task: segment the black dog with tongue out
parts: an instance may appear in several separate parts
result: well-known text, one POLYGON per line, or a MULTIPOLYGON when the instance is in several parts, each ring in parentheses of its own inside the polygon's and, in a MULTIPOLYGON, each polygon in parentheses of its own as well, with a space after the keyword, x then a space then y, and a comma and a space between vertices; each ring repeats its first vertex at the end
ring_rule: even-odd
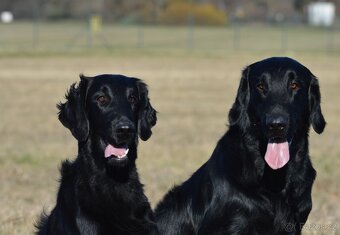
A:
POLYGON ((66 102, 58 105, 59 111, 59 119, 64 126, 69 128, 74 137, 78 140, 78 156, 73 162, 65 161, 61 168, 61 181, 56 205, 49 216, 43 215, 38 226, 38 234, 97 234, 106 235, 159 234, 157 229, 149 202, 143 191, 143 187, 139 180, 135 164, 137 153, 138 136, 143 140, 147 140, 152 134, 151 129, 156 123, 156 112, 149 102, 147 86, 139 79, 117 75, 101 75, 94 77, 86 77, 82 75, 79 85, 73 84, 66 96, 66 102))
POLYGON ((308 151, 308 133, 311 124, 317 133, 323 132, 325 124, 320 105, 320 93, 317 78, 304 66, 290 58, 274 57, 252 64, 244 69, 235 101, 229 113, 229 129, 218 143, 210 159, 185 182, 181 185, 173 188, 156 207, 155 216, 161 234, 181 234, 185 235, 196 234, 202 235, 213 234, 238 234, 257 235, 300 234, 312 207, 311 192, 312 186, 316 173, 312 166, 308 151))

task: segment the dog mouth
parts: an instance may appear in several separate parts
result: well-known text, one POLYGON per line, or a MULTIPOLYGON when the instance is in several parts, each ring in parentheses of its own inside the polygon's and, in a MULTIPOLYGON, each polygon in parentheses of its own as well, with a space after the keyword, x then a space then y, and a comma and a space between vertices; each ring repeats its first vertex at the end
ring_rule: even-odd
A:
POLYGON ((281 138, 270 138, 268 141, 267 148, 264 159, 265 159, 266 163, 274 170, 280 169, 281 168, 285 166, 288 162, 290 158, 289 145, 290 145, 287 139, 281 138))
POLYGON ((119 147, 115 147, 115 146, 111 144, 107 144, 106 148, 105 146, 104 155, 106 159, 109 159, 122 160, 127 159, 128 151, 129 153, 129 148, 126 146, 119 147))

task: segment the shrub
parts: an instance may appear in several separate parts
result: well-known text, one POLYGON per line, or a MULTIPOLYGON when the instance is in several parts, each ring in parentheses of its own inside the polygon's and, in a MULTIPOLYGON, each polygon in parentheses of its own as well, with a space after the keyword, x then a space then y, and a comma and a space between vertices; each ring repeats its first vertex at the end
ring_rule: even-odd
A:
POLYGON ((226 17, 225 13, 221 11, 214 6, 210 4, 203 4, 199 5, 196 5, 194 9, 194 15, 195 21, 197 24, 206 25, 222 25, 226 23, 226 17))
POLYGON ((187 24, 189 20, 193 20, 194 24, 205 25, 222 25, 226 23, 226 17, 225 13, 218 9, 213 5, 208 3, 206 4, 196 4, 188 2, 175 0, 170 2, 163 13, 161 18, 161 22, 167 24, 171 24, 180 25, 187 24))

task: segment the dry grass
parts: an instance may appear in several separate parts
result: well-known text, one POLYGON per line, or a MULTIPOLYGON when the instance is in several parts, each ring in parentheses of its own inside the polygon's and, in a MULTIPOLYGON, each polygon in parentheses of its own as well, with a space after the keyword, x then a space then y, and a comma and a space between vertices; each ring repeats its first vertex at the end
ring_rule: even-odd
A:
MULTIPOLYGON (((62 99, 66 90, 71 83, 78 80, 77 74, 83 72, 88 75, 103 73, 120 73, 142 78, 149 84, 152 103, 159 112, 159 121, 154 129, 154 134, 148 142, 140 142, 138 168, 148 196, 153 206, 171 186, 184 180, 196 169, 209 158, 218 139, 226 131, 227 113, 235 97, 241 70, 245 65, 263 58, 263 56, 250 56, 210 57, 152 57, 136 56, 127 58, 104 56, 91 57, 76 57, 70 58, 65 56, 28 58, 22 57, 0 58, 0 113, 0 185, 0 234, 32 234, 33 224, 44 206, 48 212, 54 205, 59 176, 58 169, 61 160, 75 156, 76 152, 76 142, 68 131, 57 121, 55 104, 62 99)), ((320 79, 324 113, 328 123, 325 133, 320 136, 311 133, 311 153, 314 165, 318 172, 318 177, 313 191, 314 207, 307 223, 319 225, 337 224, 337 234, 340 234, 340 180, 339 161, 340 151, 340 98, 339 94, 340 82, 340 75, 339 71, 340 57, 319 55, 311 57, 293 55, 311 69, 320 79)), ((331 234, 330 230, 315 229, 305 230, 305 234, 331 234)))

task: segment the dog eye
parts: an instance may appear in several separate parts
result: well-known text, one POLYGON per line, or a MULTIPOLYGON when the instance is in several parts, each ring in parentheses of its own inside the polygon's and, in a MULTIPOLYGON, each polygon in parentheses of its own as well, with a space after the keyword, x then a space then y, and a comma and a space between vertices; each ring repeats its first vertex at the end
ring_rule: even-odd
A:
POLYGON ((292 82, 290 85, 290 89, 295 90, 299 89, 299 84, 295 82, 292 82))
POLYGON ((101 95, 103 96, 99 96, 97 99, 97 102, 101 105, 106 105, 109 101, 108 97, 101 95))
POLYGON ((262 90, 263 92, 265 88, 264 87, 263 83, 259 82, 261 83, 258 83, 256 87, 257 87, 258 90, 262 92, 262 90))
POLYGON ((128 98, 128 101, 133 104, 137 103, 138 102, 138 98, 136 96, 132 95, 131 94, 128 98))

